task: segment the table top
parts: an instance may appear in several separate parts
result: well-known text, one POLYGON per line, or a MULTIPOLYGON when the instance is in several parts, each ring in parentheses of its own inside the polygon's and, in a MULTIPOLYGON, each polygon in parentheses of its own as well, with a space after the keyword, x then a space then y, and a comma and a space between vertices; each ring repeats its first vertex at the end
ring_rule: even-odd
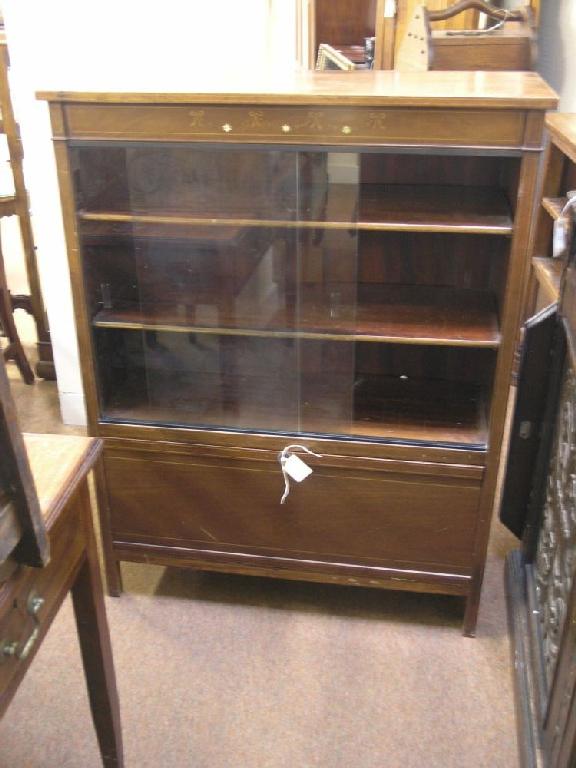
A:
POLYGON ((49 434, 24 434, 23 436, 42 513, 47 529, 51 527, 62 508, 92 467, 101 450, 101 441, 91 437, 49 434))
POLYGON ((531 72, 513 72, 441 71, 419 72, 384 71, 322 72, 294 70, 277 73, 230 71, 223 80, 222 74, 175 76, 173 85, 178 89, 168 93, 157 90, 153 81, 147 80, 143 90, 134 90, 135 81, 131 78, 129 90, 119 77, 109 91, 103 82, 103 89, 98 91, 66 90, 37 92, 37 98, 57 102, 116 103, 152 104, 243 103, 263 104, 373 106, 510 108, 553 109, 557 104, 557 95, 538 74, 531 72))

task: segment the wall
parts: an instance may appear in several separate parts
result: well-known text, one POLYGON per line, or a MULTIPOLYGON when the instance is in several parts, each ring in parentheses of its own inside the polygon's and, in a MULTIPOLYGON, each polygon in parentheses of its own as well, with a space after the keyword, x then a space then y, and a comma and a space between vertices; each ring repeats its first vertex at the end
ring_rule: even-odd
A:
POLYGON ((209 73, 220 71, 231 76, 240 69, 263 69, 292 67, 296 58, 295 4, 284 0, 165 0, 161 3, 138 0, 101 0, 97 3, 82 0, 2 0, 11 59, 11 88, 25 148, 25 174, 30 197, 40 272, 53 343, 62 413, 65 423, 82 424, 85 416, 66 254, 47 107, 34 99, 36 90, 85 90, 194 91, 195 84, 209 73))
POLYGON ((576 0, 545 0, 541 4, 541 24, 539 48, 539 71, 558 92, 561 98, 560 107, 562 111, 576 112, 576 0))

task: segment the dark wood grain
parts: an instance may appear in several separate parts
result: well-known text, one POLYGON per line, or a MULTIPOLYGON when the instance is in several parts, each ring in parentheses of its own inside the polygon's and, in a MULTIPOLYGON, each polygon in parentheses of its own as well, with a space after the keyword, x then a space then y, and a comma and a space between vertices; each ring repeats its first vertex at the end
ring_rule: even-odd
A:
POLYGON ((314 0, 312 8, 315 37, 315 49, 321 43, 327 43, 335 47, 339 47, 343 45, 363 45, 364 38, 374 36, 376 20, 376 0, 314 0))
POLYGON ((497 348, 500 340, 494 300, 488 293, 415 286, 380 286, 360 292, 358 305, 343 304, 342 297, 351 291, 346 284, 341 289, 337 284, 332 286, 332 298, 329 291, 304 289, 295 296, 286 298, 286 306, 280 306, 277 311, 265 318, 254 308, 252 313, 234 312, 225 300, 216 296, 198 296, 198 304, 213 307, 216 311, 211 323, 199 316, 195 305, 177 308, 160 305, 138 306, 99 311, 94 320, 94 327, 184 332, 291 338, 406 343, 497 348))
POLYGON ((348 472, 325 466, 323 460, 309 457, 314 472, 307 483, 294 486, 284 507, 279 504, 284 485, 276 455, 264 455, 258 461, 243 454, 225 458, 171 456, 169 460, 160 453, 141 455, 119 451, 107 456, 105 463, 112 513, 112 528, 115 541, 155 542, 160 545, 226 552, 239 564, 244 552, 285 558, 400 568, 469 575, 469 553, 474 541, 474 520, 478 498, 478 480, 458 478, 458 469, 437 477, 417 473, 411 476, 392 472, 363 472, 360 460, 348 472), (352 525, 356 536, 349 536, 352 525))

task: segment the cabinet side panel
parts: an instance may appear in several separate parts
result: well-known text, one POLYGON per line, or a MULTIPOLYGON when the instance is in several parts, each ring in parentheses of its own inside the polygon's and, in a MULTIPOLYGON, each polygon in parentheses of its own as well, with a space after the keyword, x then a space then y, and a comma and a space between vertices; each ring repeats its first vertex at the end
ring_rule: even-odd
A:
POLYGON ((489 448, 486 474, 479 511, 478 534, 474 557, 474 572, 472 592, 467 605, 465 621, 465 633, 472 634, 476 623, 489 534, 502 455, 502 444, 505 438, 506 416, 511 382, 512 368, 517 342, 522 310, 527 282, 532 231, 532 218, 535 206, 536 185, 538 181, 540 154, 527 155, 523 159, 520 173, 514 230, 510 255, 510 262, 501 323, 502 341, 498 357, 490 419, 489 448))

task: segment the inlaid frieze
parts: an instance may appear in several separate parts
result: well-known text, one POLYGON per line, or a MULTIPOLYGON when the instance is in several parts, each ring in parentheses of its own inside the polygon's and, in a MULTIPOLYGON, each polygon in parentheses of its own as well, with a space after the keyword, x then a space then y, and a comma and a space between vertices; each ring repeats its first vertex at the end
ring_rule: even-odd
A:
POLYGON ((452 110, 434 109, 417 111, 403 108, 346 108, 333 106, 251 105, 222 105, 200 104, 159 106, 70 104, 65 107, 67 127, 71 138, 142 140, 148 139, 241 142, 292 143, 320 143, 357 144, 386 143, 467 146, 521 147, 524 143, 525 116, 521 111, 497 110, 485 121, 483 112, 467 109, 452 110))

